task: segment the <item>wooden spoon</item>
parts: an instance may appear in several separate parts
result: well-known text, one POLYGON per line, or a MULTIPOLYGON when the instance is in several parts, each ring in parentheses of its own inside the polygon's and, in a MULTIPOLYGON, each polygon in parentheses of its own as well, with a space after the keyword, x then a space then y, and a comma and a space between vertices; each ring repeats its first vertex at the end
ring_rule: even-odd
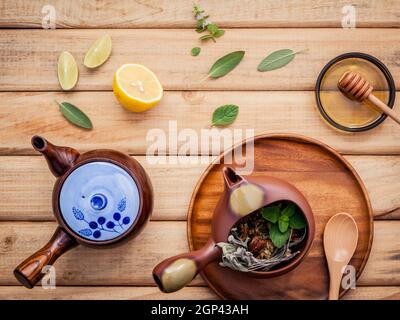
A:
POLYGON ((358 240, 358 230, 357 225, 352 216, 346 213, 338 213, 331 218, 326 225, 324 232, 324 248, 330 275, 329 300, 338 300, 342 276, 344 269, 351 259, 355 251, 358 240))
POLYGON ((338 87, 345 95, 351 99, 356 100, 360 102, 367 99, 371 102, 383 112, 389 116, 400 125, 400 116, 395 113, 394 110, 389 107, 375 96, 372 94, 373 88, 371 84, 359 74, 354 72, 345 72, 338 82, 338 87))

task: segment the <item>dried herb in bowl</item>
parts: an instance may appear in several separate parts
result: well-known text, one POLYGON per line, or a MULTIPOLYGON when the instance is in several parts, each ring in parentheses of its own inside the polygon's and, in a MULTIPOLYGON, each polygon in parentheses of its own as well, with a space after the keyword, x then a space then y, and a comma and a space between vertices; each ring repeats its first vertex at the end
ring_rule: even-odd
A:
POLYGON ((307 223, 302 212, 293 203, 282 202, 264 207, 245 217, 238 222, 231 230, 227 243, 217 243, 223 252, 221 266, 228 267, 234 270, 245 272, 254 271, 267 271, 281 264, 290 260, 300 253, 300 248, 303 241, 305 239, 307 223))

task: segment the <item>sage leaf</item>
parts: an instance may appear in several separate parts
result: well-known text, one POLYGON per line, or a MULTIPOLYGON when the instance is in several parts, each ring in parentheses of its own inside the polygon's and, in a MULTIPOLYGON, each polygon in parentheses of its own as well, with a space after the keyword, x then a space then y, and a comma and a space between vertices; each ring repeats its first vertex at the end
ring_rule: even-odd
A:
POLYGON ((269 55, 261 61, 257 68, 258 71, 263 72, 278 69, 286 65, 292 61, 297 53, 290 49, 283 49, 274 52, 269 55))
POLYGON ((303 214, 298 212, 295 215, 290 218, 290 227, 293 229, 302 229, 306 227, 307 227, 307 223, 303 214))
POLYGON ((92 129, 93 127, 92 123, 88 116, 82 112, 79 108, 70 103, 66 102, 59 103, 57 102, 60 108, 61 113, 63 114, 66 119, 75 125, 86 129, 92 129))
POLYGON ((201 50, 201 48, 199 47, 195 47, 191 49, 191 55, 194 56, 198 56, 200 54, 201 50))
POLYGON ((239 111, 239 107, 235 105, 229 105, 224 105, 220 107, 219 107, 213 112, 212 121, 212 125, 215 126, 224 126, 229 125, 233 123, 237 117, 239 111))
POLYGON ((224 56, 217 60, 212 66, 209 72, 208 76, 212 78, 218 78, 224 76, 234 69, 241 61, 244 57, 245 51, 235 51, 224 56))
POLYGON ((261 213, 263 217, 263 218, 272 223, 276 223, 278 221, 280 214, 280 207, 278 206, 271 206, 269 207, 265 207, 261 209, 261 213))
POLYGON ((289 239, 290 235, 290 231, 288 228, 285 232, 281 232, 279 229, 278 224, 274 223, 276 224, 272 224, 270 229, 269 230, 269 235, 271 239, 271 240, 276 247, 279 248, 283 247, 287 242, 289 239))

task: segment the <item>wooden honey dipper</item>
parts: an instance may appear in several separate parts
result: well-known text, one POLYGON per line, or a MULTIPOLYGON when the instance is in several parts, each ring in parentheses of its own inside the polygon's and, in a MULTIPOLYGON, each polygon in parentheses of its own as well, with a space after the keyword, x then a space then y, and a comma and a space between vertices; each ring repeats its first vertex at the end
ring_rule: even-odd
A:
POLYGON ((347 71, 349 72, 344 73, 338 82, 338 87, 345 95, 351 99, 356 100, 360 102, 367 99, 377 107, 384 113, 391 117, 395 121, 400 125, 400 116, 395 113, 394 110, 389 107, 375 96, 372 94, 373 88, 371 84, 358 73, 347 71))

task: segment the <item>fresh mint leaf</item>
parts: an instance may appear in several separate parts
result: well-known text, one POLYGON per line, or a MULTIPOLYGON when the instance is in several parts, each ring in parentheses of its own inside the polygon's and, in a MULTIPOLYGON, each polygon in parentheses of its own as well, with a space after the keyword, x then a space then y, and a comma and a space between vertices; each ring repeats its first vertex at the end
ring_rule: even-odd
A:
POLYGON ((261 209, 261 213, 263 217, 263 218, 272 223, 276 223, 278 221, 280 214, 280 207, 278 206, 268 206, 270 207, 265 207, 261 209))
POLYGON ((289 226, 289 217, 285 216, 286 215, 281 215, 278 221, 278 226, 280 231, 282 232, 286 232, 288 230, 289 226))
POLYGON ((191 49, 191 55, 194 56, 198 56, 200 54, 201 50, 201 48, 199 47, 195 47, 191 49))
POLYGON ((194 5, 192 11, 195 17, 196 16, 200 14, 204 13, 204 10, 200 9, 197 5, 194 5))
POLYGON ((305 218, 303 214, 299 212, 296 212, 296 214, 290 218, 290 227, 294 229, 302 229, 308 226, 305 218))
POLYGON ((239 107, 235 105, 224 105, 219 107, 213 112, 212 119, 212 125, 215 126, 224 126, 232 124, 236 119, 238 115, 239 111, 239 107))
POLYGON ((219 31, 219 28, 214 24, 212 23, 207 25, 207 30, 213 35, 219 31))
POLYGON ((206 15, 204 11, 197 6, 193 6, 192 12, 193 12, 194 17, 196 20, 196 32, 201 33, 207 30, 210 33, 205 37, 200 38, 200 40, 207 40, 211 39, 215 42, 217 41, 214 39, 221 37, 225 32, 224 30, 220 30, 218 26, 214 23, 212 23, 209 19, 209 15, 206 15))
POLYGON ((203 32, 205 29, 203 25, 204 21, 204 19, 201 19, 197 21, 196 24, 196 31, 201 32, 203 32))
POLYGON ((292 204, 290 204, 282 210, 282 216, 287 216, 288 218, 292 217, 295 213, 295 208, 294 204, 290 203, 292 204))
POLYGON ((213 40, 215 43, 216 41, 213 35, 207 35, 209 34, 202 36, 198 39, 202 41, 208 40, 212 39, 210 40, 213 40))
POLYGON ((290 236, 290 230, 288 229, 287 228, 286 232, 281 232, 277 224, 272 224, 271 228, 269 230, 269 235, 271 239, 271 240, 276 247, 279 248, 283 247, 287 242, 290 236))
POLYGON ((225 34, 225 31, 220 29, 212 35, 216 38, 218 38, 225 34))

